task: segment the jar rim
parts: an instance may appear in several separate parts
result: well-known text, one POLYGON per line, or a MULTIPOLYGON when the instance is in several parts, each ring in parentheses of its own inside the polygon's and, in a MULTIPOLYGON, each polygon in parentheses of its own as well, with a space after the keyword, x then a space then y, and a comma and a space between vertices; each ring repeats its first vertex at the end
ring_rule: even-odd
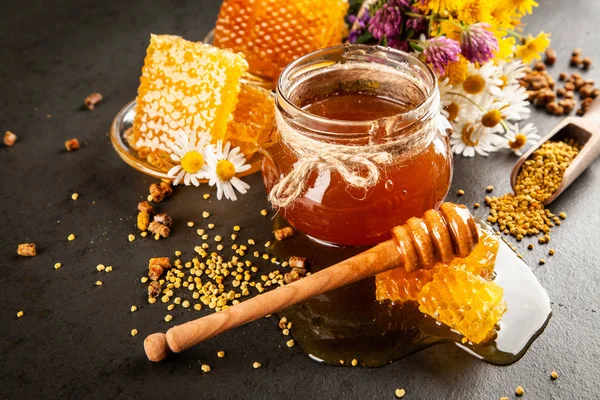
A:
MULTIPOLYGON (((276 101, 278 109, 293 118, 299 116, 316 124, 327 125, 333 128, 338 127, 348 128, 357 130, 357 135, 351 135, 355 138, 367 135, 374 120, 356 121, 329 118, 313 114, 303 109, 291 100, 292 86, 295 79, 313 71, 349 61, 371 61, 398 69, 408 70, 405 65, 409 64, 411 72, 420 76, 419 82, 423 84, 423 99, 409 110, 380 119, 397 118, 401 116, 407 120, 422 121, 428 114, 439 94, 436 75, 430 67, 413 54, 387 47, 370 45, 354 44, 342 44, 310 52, 295 60, 284 68, 277 81, 277 92, 276 101)), ((334 129, 317 132, 325 137, 340 136, 334 129)))

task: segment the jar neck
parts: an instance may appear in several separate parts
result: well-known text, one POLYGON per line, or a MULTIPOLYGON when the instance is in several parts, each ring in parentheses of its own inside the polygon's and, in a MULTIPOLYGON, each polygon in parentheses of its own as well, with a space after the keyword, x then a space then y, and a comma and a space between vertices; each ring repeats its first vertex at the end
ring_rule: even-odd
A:
POLYGON ((297 60, 284 69, 278 81, 277 98, 278 123, 285 123, 290 128, 301 132, 305 135, 317 140, 350 145, 380 144, 407 139, 411 136, 434 130, 428 126, 435 124, 440 108, 439 92, 437 88, 435 76, 429 67, 415 57, 407 53, 377 46, 351 45, 341 45, 311 53, 297 60), (332 119, 311 113, 304 108, 316 100, 330 96, 353 94, 390 99, 402 107, 400 112, 365 120, 332 119))

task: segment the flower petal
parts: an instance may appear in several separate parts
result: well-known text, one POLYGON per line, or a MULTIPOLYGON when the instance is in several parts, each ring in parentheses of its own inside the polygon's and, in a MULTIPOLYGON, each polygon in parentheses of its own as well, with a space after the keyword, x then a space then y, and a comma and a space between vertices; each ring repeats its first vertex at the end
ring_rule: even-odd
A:
POLYGON ((185 171, 183 170, 182 169, 175 179, 173 183, 175 186, 179 184, 184 176, 185 175, 185 171))
POLYGON ((233 177, 230 182, 241 194, 245 194, 250 187, 248 184, 236 177, 233 177))
POLYGON ((173 167, 167 172, 167 176, 171 177, 175 177, 176 175, 182 168, 180 165, 177 165, 173 167))

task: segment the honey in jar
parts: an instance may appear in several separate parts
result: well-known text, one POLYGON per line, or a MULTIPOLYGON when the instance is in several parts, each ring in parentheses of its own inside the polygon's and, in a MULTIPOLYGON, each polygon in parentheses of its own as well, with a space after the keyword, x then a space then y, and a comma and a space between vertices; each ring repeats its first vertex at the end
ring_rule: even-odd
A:
POLYGON ((281 180, 294 173, 294 179, 288 185, 286 193, 293 193, 293 200, 284 205, 275 203, 284 218, 301 231, 314 239, 338 245, 370 245, 388 239, 392 228, 441 204, 448 192, 452 175, 452 159, 443 118, 439 114, 440 102, 434 74, 425 64, 409 54, 387 48, 346 45, 320 50, 296 60, 281 73, 277 89, 277 123, 273 135, 273 145, 263 150, 265 156, 262 167, 264 181, 267 191, 271 192, 281 180))

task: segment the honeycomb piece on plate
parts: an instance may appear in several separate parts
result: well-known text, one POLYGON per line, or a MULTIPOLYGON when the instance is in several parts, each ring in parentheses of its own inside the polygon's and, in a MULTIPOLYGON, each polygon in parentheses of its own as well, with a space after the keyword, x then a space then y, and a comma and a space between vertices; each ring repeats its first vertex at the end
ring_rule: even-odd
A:
MULTIPOLYGON (((420 291, 425 284, 431 281, 433 273, 444 266, 439 264, 430 270, 420 270, 413 272, 408 272, 402 268, 399 268, 376 275, 376 297, 378 301, 388 300, 397 301, 402 301, 417 300, 420 291)), ((494 268, 495 261, 499 246, 499 239, 494 235, 480 229, 480 237, 479 242, 467 258, 456 258, 451 261, 449 266, 463 266, 466 270, 487 280, 491 279, 494 268)))
POLYGON ((128 136, 128 141, 140 154, 154 164, 167 163, 171 145, 177 133, 210 132, 214 141, 225 138, 226 130, 236 105, 240 88, 240 77, 246 72, 248 65, 242 55, 197 42, 191 42, 177 36, 165 35, 152 35, 145 59, 138 91, 136 111, 132 131, 128 136))
POLYGON ((224 0, 222 4, 215 28, 214 44, 218 47, 231 49, 244 54, 250 66, 250 72, 255 75, 275 80, 283 68, 298 57, 318 49, 341 43, 345 28, 344 17, 349 6, 347 0, 224 0))
POLYGON ((483 342, 490 338, 495 332, 494 328, 506 310, 506 305, 503 299, 503 289, 493 282, 487 281, 479 276, 471 273, 462 266, 449 266, 438 270, 433 276, 432 280, 423 287, 418 298, 419 310, 452 328, 460 333, 475 344, 483 342))
POLYGON ((229 124, 226 131, 225 140, 230 141, 233 147, 239 146, 248 160, 257 151, 260 146, 269 140, 273 124, 275 106, 272 94, 267 90, 248 84, 242 84, 238 99, 237 105, 233 115, 233 119, 229 124))

